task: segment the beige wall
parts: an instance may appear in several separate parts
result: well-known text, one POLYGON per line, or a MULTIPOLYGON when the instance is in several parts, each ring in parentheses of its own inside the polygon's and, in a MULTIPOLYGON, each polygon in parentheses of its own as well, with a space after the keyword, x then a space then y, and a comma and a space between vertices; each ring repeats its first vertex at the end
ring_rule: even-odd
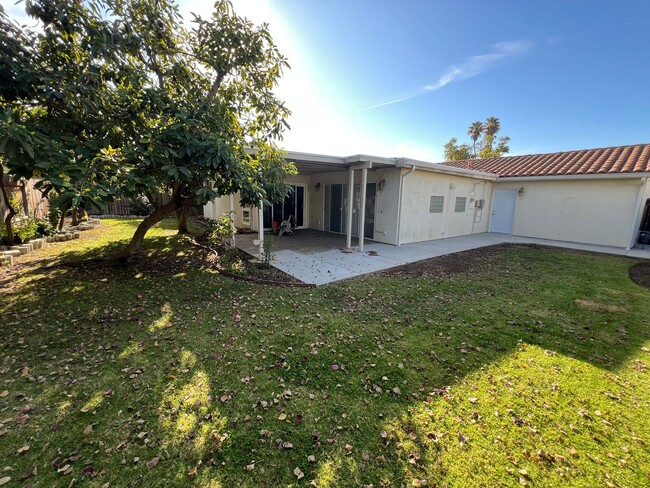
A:
POLYGON ((640 179, 617 178, 602 180, 564 180, 552 181, 548 180, 509 182, 499 182, 494 185, 494 189, 514 189, 523 188, 523 193, 517 196, 513 226, 513 235, 582 243, 621 247, 626 247, 630 240, 640 184, 640 179))
POLYGON ((417 170, 404 178, 404 184, 402 200, 402 219, 400 232, 402 244, 486 232, 489 218, 487 202, 484 209, 475 209, 473 199, 484 199, 489 200, 492 190, 492 182, 471 178, 454 176, 417 170), (444 196, 444 208, 442 213, 429 213, 431 196, 444 196), (456 197, 466 197, 466 212, 455 212, 455 203, 456 197))
MULTIPOLYGON (((400 170, 396 168, 384 169, 368 170, 367 177, 367 183, 377 183, 384 179, 382 192, 377 189, 375 204, 375 223, 373 240, 384 243, 397 244, 397 214, 400 170)), ((309 217, 310 227, 319 230, 324 230, 325 185, 334 184, 347 184, 349 180, 349 171, 324 173, 311 176, 311 185, 308 190, 310 212, 309 217), (316 192, 315 185, 320 182, 320 189, 316 192)), ((356 184, 361 183, 361 171, 357 170, 354 175, 356 184)), ((347 200, 347 194, 343 198, 347 200)))

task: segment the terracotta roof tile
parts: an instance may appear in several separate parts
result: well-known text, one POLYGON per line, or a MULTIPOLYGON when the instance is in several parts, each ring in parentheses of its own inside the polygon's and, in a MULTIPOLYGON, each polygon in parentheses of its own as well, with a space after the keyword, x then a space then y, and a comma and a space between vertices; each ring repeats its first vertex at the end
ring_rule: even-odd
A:
POLYGON ((650 144, 634 145, 540 154, 456 161, 442 163, 448 166, 494 173, 502 177, 535 176, 553 176, 595 174, 640 173, 650 172, 650 144))

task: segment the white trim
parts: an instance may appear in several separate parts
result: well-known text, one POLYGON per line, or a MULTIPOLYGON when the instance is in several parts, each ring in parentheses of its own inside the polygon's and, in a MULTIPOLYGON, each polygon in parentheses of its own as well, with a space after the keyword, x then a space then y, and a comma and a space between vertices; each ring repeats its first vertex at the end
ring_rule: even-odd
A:
POLYGON ((545 176, 504 177, 499 177, 496 181, 498 182, 540 181, 576 180, 605 179, 630 179, 650 177, 650 173, 646 172, 643 173, 639 172, 637 173, 589 174, 581 175, 567 175, 545 176))
POLYGON ((346 249, 351 249, 352 245, 352 229, 353 211, 354 207, 353 203, 354 197, 354 171, 351 167, 349 170, 348 193, 348 207, 347 211, 346 232, 346 249))
MULTIPOLYGON (((364 167, 361 171, 362 173, 361 177, 359 210, 358 227, 359 251, 363 252, 364 243, 365 225, 365 213, 367 177, 367 173, 368 169, 364 167)), ((373 222, 373 229, 374 227, 374 220, 373 222)))

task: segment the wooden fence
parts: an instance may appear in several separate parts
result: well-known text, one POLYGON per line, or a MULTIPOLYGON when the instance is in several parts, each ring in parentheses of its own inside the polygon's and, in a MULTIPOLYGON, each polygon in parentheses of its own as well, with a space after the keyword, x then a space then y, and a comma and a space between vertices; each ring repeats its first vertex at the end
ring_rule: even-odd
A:
MULTIPOLYGON (((38 218, 46 218, 49 210, 49 202, 43 197, 41 192, 34 187, 36 180, 31 179, 26 181, 17 183, 12 181, 6 176, 4 185, 11 197, 18 196, 20 203, 20 208, 13 209, 20 215, 32 215, 38 218)), ((8 212, 8 208, 0 195, 0 215, 4 216, 8 212)))
MULTIPOLYGON (((106 207, 98 214, 101 215, 129 216, 136 215, 141 215, 142 212, 136 212, 135 202, 130 198, 123 196, 119 196, 114 200, 106 205, 106 207)), ((160 205, 168 203, 171 201, 171 195, 159 193, 153 196, 156 200, 156 205, 160 205)), ((90 212, 94 214, 96 212, 90 212)))

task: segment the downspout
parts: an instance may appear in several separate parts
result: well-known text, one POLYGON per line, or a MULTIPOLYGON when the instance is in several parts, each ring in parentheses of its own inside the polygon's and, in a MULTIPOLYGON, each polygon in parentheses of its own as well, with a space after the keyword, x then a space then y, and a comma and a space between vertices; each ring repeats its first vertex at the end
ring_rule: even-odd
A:
POLYGON ((627 252, 634 246, 635 242, 635 236, 637 229, 639 217, 641 210, 641 206, 647 183, 647 177, 642 177, 639 183, 639 188, 636 201, 636 205, 632 221, 632 225, 626 249, 627 252))
MULTIPOLYGON (((475 206, 473 210, 473 217, 471 230, 470 234, 474 234, 475 224, 481 222, 482 218, 482 213, 483 209, 475 206), (477 222, 477 215, 479 216, 479 220, 477 222)), ((474 200, 475 200, 474 204, 476 205, 476 194, 475 189, 477 185, 481 184, 481 180, 473 185, 472 193, 474 193, 474 200)), ((485 201, 485 189, 487 181, 485 180, 482 181, 483 185, 482 200, 485 201)))
POLYGON ((401 228, 403 200, 403 194, 404 178, 412 173, 416 170, 416 166, 412 165, 410 169, 405 173, 401 174, 399 191, 398 210, 397 233, 397 245, 401 247, 401 240, 402 242, 401 233, 401 228))

